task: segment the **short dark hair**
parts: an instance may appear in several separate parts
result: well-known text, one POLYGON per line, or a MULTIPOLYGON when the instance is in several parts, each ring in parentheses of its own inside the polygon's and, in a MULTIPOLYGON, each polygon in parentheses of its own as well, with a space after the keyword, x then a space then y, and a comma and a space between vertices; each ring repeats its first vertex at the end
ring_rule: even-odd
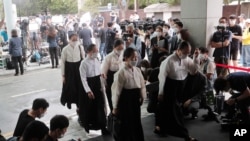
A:
POLYGON ((174 18, 173 21, 176 25, 177 22, 181 22, 181 20, 177 18, 174 18))
POLYGON ((176 23, 175 21, 175 24, 182 28, 183 28, 183 23, 181 21, 177 21, 176 23))
POLYGON ((12 29, 11 34, 12 37, 18 37, 17 30, 16 29, 12 29))
POLYGON ((83 23, 82 26, 85 27, 88 25, 85 23, 83 23))
POLYGON ((167 28, 170 29, 170 25, 165 23, 163 26, 169 27, 167 28))
POLYGON ((107 25, 108 27, 112 27, 113 23, 112 22, 108 22, 107 25))
POLYGON ((48 136, 49 129, 44 123, 40 121, 34 120, 35 121, 30 122, 26 127, 22 135, 23 140, 26 141, 30 141, 34 138, 36 138, 36 139, 40 140, 44 139, 47 134, 48 136))
POLYGON ((220 93, 219 92, 224 90, 227 85, 227 80, 226 79, 222 77, 218 77, 214 82, 214 88, 216 92, 216 93, 220 93))
POLYGON ((41 108, 46 109, 49 107, 49 103, 44 99, 42 98, 38 98, 34 100, 33 103, 32 108, 33 110, 37 110, 41 108))
POLYGON ((87 53, 91 52, 94 48, 95 47, 97 46, 94 44, 90 44, 87 48, 87 53))
POLYGON ((118 47, 119 46, 124 44, 124 41, 120 39, 116 39, 118 40, 115 40, 114 44, 114 48, 118 47))
POLYGON ((159 29, 162 33, 163 30, 162 26, 157 26, 156 29, 159 29))
POLYGON ((148 60, 142 60, 140 64, 140 67, 150 68, 150 64, 148 60))
POLYGON ((209 53, 209 50, 208 49, 204 47, 200 47, 199 49, 202 54, 207 53, 209 53))
POLYGON ((50 121, 50 131, 55 131, 57 129, 63 129, 68 127, 69 125, 69 121, 67 117, 63 115, 55 115, 50 121))
POLYGON ((223 19, 227 21, 228 21, 227 17, 222 17, 219 19, 219 23, 221 19, 222 21, 223 19))
POLYGON ((179 44, 178 49, 181 50, 182 50, 190 46, 190 45, 187 41, 183 41, 179 44))
POLYGON ((136 50, 130 47, 129 47, 125 49, 123 56, 123 61, 125 61, 125 59, 131 57, 135 51, 136 50))
POLYGON ((74 32, 70 34, 69 35, 69 39, 70 39, 74 36, 78 36, 78 34, 74 32))

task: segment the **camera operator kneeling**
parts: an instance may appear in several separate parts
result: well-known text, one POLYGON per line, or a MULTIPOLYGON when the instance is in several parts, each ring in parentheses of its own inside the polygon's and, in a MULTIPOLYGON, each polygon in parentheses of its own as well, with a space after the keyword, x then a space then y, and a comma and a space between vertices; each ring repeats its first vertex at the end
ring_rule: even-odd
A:
MULTIPOLYGON (((215 89, 217 93, 221 91, 228 91, 231 89, 240 92, 240 94, 236 94, 231 96, 226 102, 229 106, 229 109, 232 108, 230 109, 234 108, 236 103, 237 103, 237 105, 241 111, 241 115, 243 123, 246 124, 250 124, 250 117, 248 109, 248 107, 250 104, 250 89, 249 91, 250 83, 250 74, 245 72, 236 72, 230 74, 225 78, 217 78, 214 83, 214 89, 215 89)), ((232 118, 235 113, 228 112, 230 113, 227 114, 227 118, 232 118)), ((228 111, 232 111, 234 110, 230 110, 228 111)))

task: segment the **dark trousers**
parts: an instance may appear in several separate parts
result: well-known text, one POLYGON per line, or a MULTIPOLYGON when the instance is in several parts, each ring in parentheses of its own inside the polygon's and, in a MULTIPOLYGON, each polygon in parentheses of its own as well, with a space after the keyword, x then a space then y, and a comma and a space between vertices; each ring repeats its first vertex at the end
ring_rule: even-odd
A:
POLYGON ((24 72, 22 60, 22 56, 15 56, 17 57, 12 57, 12 61, 15 68, 15 69, 16 74, 20 74, 19 73, 18 63, 19 63, 21 74, 25 73, 24 72))
POLYGON ((58 48, 56 47, 49 47, 50 56, 52 64, 52 67, 54 67, 54 59, 56 61, 56 65, 57 67, 59 63, 58 62, 58 48))

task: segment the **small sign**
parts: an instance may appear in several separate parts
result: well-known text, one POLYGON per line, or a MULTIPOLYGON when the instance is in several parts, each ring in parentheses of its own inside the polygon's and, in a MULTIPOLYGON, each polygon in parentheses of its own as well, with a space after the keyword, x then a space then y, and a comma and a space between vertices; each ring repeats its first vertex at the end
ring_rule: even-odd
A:
POLYGON ((112 3, 108 3, 107 7, 109 11, 110 10, 112 9, 112 3))

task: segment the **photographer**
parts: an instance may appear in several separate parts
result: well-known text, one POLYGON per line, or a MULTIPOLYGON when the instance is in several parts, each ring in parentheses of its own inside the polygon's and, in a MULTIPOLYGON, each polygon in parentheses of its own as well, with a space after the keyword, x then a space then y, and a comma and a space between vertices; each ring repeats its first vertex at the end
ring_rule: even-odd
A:
POLYGON ((230 106, 229 111, 228 115, 227 113, 227 118, 232 118, 234 113, 231 111, 234 111, 234 107, 233 105, 237 104, 239 107, 241 111, 242 117, 243 122, 250 124, 250 119, 249 114, 248 107, 250 104, 250 89, 249 91, 250 83, 250 74, 246 72, 237 72, 229 74, 226 78, 217 78, 214 83, 214 88, 218 94, 221 91, 228 91, 231 89, 240 92, 240 94, 235 94, 226 101, 226 103, 230 106))
MULTIPOLYGON (((229 53, 229 48, 232 36, 232 33, 226 29, 227 23, 227 18, 225 17, 221 17, 219 20, 219 26, 217 26, 217 30, 213 35, 210 44, 212 48, 215 48, 213 55, 214 59, 214 62, 220 64, 228 65, 229 53)), ((216 72, 218 77, 224 76, 228 73, 227 72, 228 69, 220 67, 216 67, 216 72)))
POLYGON ((105 50, 104 48, 106 55, 113 51, 113 48, 116 35, 116 30, 115 32, 113 28, 113 24, 112 22, 108 22, 108 27, 106 31, 106 35, 105 50))
MULTIPOLYGON (((139 36, 135 34, 134 33, 134 26, 131 22, 131 24, 127 25, 126 30, 127 32, 124 34, 128 36, 128 37, 126 40, 125 38, 126 44, 127 49, 129 47, 133 48, 139 53, 137 54, 141 54, 141 41, 140 36, 139 36)), ((140 63, 141 59, 141 55, 138 55, 138 63, 140 63)))

